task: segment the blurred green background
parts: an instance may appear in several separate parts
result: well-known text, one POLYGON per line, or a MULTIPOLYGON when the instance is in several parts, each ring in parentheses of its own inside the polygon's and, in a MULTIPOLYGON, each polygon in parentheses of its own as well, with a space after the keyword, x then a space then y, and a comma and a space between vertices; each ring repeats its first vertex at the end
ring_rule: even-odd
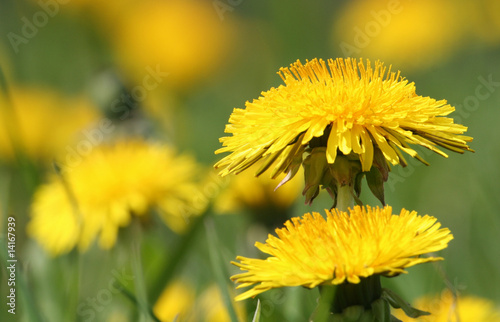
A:
MULTIPOLYGON (((221 157, 214 154, 232 109, 259 97, 260 93, 282 83, 276 71, 298 60, 352 56, 384 61, 416 85, 418 94, 446 100, 456 108, 455 122, 467 125, 475 153, 453 154, 447 159, 419 150, 431 165, 427 167, 411 159, 408 168, 393 167, 386 187, 386 201, 398 212, 402 207, 437 217, 444 227, 449 227, 455 238, 441 254, 445 261, 409 269, 410 274, 382 281, 410 301, 425 294, 438 293, 450 284, 464 294, 482 296, 500 304, 500 188, 498 125, 500 117, 500 4, 494 0, 466 1, 373 1, 258 1, 240 0, 188 1, 133 1, 54 0, 26 1, 0 0, 0 63, 9 92, 28 98, 28 88, 54 93, 62 97, 84 97, 93 107, 94 119, 109 118, 118 128, 105 141, 118 137, 139 136, 175 145, 179 151, 191 154, 208 169, 221 157), (144 85, 144 77, 152 72, 147 67, 166 73, 151 90, 143 91, 125 117, 113 107, 113 102, 144 85)), ((235 294, 229 277, 239 270, 228 263, 238 255, 250 257, 259 255, 253 245, 256 240, 263 242, 272 229, 259 223, 252 213, 279 211, 264 204, 222 215, 212 208, 198 227, 186 235, 176 235, 159 221, 143 232, 140 250, 135 255, 126 245, 134 235, 127 227, 120 232, 120 243, 108 252, 94 247, 82 255, 76 251, 52 259, 25 232, 33 194, 52 172, 51 158, 35 153, 17 157, 0 140, 0 211, 2 215, 1 236, 4 243, 7 216, 16 216, 16 253, 18 257, 17 312, 15 319, 7 312, 7 270, 2 252, 0 320, 43 321, 147 321, 146 313, 123 293, 112 293, 112 299, 95 309, 85 301, 97 296, 117 274, 122 274, 123 283, 138 298, 142 286, 149 292, 149 306, 167 281, 181 278, 191 284, 198 300, 210 285, 217 284, 224 294, 235 294), (160 277, 172 263, 177 263, 167 277, 160 277), (137 261, 144 274, 137 277, 137 261), (93 313, 81 314, 87 308, 93 313)), ((269 291, 261 296, 263 321, 304 321, 316 306, 318 291, 295 288, 269 291)), ((48 109, 44 118, 31 120, 29 124, 54 120, 35 144, 41 152, 53 148, 45 146, 55 128, 76 121, 62 118, 61 109, 48 109)), ((291 208, 278 210, 290 217, 331 207, 325 192, 309 208, 298 193, 291 208)), ((5 113, 9 108, 3 99, 0 124, 7 130, 16 123, 5 113)), ((256 298, 242 303, 250 320, 256 305, 256 298)), ((378 201, 367 193, 365 185, 362 199, 366 204, 379 205, 378 201)), ((33 96, 29 107, 36 110, 42 99, 33 96)), ((219 185, 223 188, 229 184, 222 180, 219 185)))

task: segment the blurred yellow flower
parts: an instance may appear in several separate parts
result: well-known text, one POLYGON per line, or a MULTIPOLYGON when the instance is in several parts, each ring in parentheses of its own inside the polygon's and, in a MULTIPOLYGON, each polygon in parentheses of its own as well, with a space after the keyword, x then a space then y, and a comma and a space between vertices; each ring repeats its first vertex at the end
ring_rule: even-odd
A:
MULTIPOLYGON (((179 281, 175 281, 165 288, 165 289, 156 303, 153 309, 156 316, 162 321, 168 322, 176 320, 180 322, 184 321, 229 322, 231 320, 221 296, 219 289, 216 285, 211 285, 200 294, 199 297, 196 297, 193 288, 187 284, 179 281)), ((239 321, 246 321, 245 316, 246 312, 243 305, 234 303, 233 302, 239 321)))
POLYGON ((3 99, 1 104, 9 104, 0 108, 0 158, 13 159, 16 149, 30 158, 41 161, 50 161, 64 151, 65 147, 78 137, 79 131, 98 119, 98 113, 88 100, 81 97, 69 98, 48 89, 12 87, 10 91, 10 103, 3 99))
MULTIPOLYGON (((216 285, 210 285, 201 295, 199 301, 197 312, 197 316, 193 321, 221 322, 227 322, 231 321, 230 317, 227 311, 227 309, 222 299, 222 296, 219 289, 216 285)), ((235 309, 239 321, 246 321, 246 312, 244 306, 233 302, 233 306, 235 309)))
POLYGON ((500 322, 500 309, 494 306, 494 303, 487 299, 473 296, 462 296, 454 297, 450 291, 446 290, 439 296, 428 296, 415 300, 414 307, 432 313, 428 316, 424 316, 414 319, 408 317, 400 310, 395 310, 393 313, 396 317, 403 321, 440 322, 466 322, 470 321, 479 322, 500 322))
POLYGON ((230 21, 221 22, 211 2, 190 0, 171 0, 167 1, 140 1, 130 6, 128 12, 122 16, 120 21, 110 37, 115 46, 117 56, 120 63, 133 80, 142 81, 148 67, 168 73, 168 77, 161 81, 162 85, 167 85, 176 88, 182 88, 197 81, 212 78, 211 74, 224 61, 231 42, 233 26, 230 21))
POLYGON ((252 172, 248 171, 235 176, 231 176, 228 186, 218 196, 214 206, 215 210, 220 213, 232 213, 247 209, 261 209, 266 208, 277 209, 281 209, 285 210, 292 206, 297 199, 303 187, 303 181, 299 180, 291 180, 291 182, 278 188, 277 187, 282 178, 273 179, 266 177, 256 178, 252 172))
POLYGON ((364 278, 374 275, 394 276, 407 271, 403 269, 422 263, 443 260, 439 257, 420 257, 420 255, 444 249, 453 237, 447 228, 440 229, 440 225, 433 216, 418 216, 415 211, 402 210, 399 215, 393 215, 391 207, 377 208, 355 206, 349 213, 336 210, 326 211, 327 217, 326 221, 319 213, 306 214, 301 218, 296 217, 285 223, 285 228, 275 230, 278 237, 270 235, 265 244, 257 242, 255 246, 265 253, 271 256, 264 260, 247 258, 238 256, 239 263, 231 262, 247 272, 235 275, 230 278, 240 284, 238 288, 256 285, 251 289, 237 296, 235 300, 243 300, 274 288, 289 286, 301 286, 312 288, 322 284, 327 285, 337 285, 343 283, 358 284, 364 278))
POLYGON ((190 315, 194 303, 196 298, 195 290, 190 285, 179 280, 178 280, 171 283, 165 288, 152 309, 156 317, 165 322, 176 321, 186 321, 186 317, 190 315))
POLYGON ((193 159, 187 156, 177 156, 172 148, 138 141, 120 142, 113 146, 101 146, 96 148, 78 165, 66 171, 62 178, 54 176, 49 183, 40 187, 34 197, 31 220, 28 225, 28 233, 53 255, 67 252, 78 245, 81 250, 85 250, 97 236, 100 247, 107 249, 115 244, 119 228, 128 225, 133 216, 143 216, 152 208, 158 209, 166 224, 175 231, 182 232, 187 226, 191 217, 203 211, 206 204, 203 198, 198 198, 200 191, 194 180, 198 171, 198 167, 193 159))
POLYGON ((273 230, 277 227, 281 227, 283 223, 291 217, 293 212, 292 207, 300 195, 304 185, 302 180, 295 178, 285 185, 279 183, 285 177, 282 175, 275 180, 267 177, 256 178, 250 170, 237 175, 233 175, 226 177, 228 183, 215 200, 214 205, 214 210, 220 214, 233 214, 238 213, 248 214, 251 221, 263 226, 264 237, 269 229, 273 230))
POLYGON ((232 152, 217 163, 214 167, 223 168, 221 175, 241 172, 259 160, 264 159, 260 173, 273 165, 272 178, 283 172, 294 174, 302 162, 302 153, 321 150, 327 164, 333 164, 338 155, 352 155, 361 161, 362 171, 369 171, 374 162, 374 151, 380 149, 388 163, 406 166, 406 162, 400 150, 424 162, 407 143, 423 146, 443 156, 448 156, 435 145, 460 153, 471 149, 466 145, 472 138, 459 135, 466 131, 466 127, 453 123, 453 119, 444 117, 454 111, 454 107, 447 104, 445 100, 437 101, 431 98, 417 95, 414 84, 401 77, 399 72, 392 72, 378 61, 373 67, 369 61, 339 58, 326 63, 322 60, 307 61, 304 66, 299 60, 288 68, 281 68, 279 74, 286 84, 262 93, 261 97, 246 104, 246 109, 235 108, 224 131, 233 135, 219 139, 224 146, 215 153, 232 152))
POLYGON ((460 42, 465 33, 464 17, 460 17, 457 1, 447 0, 391 1, 363 0, 349 1, 334 23, 334 43, 336 50, 340 49, 345 56, 361 56, 369 58, 390 61, 395 65, 406 70, 430 66, 439 62, 450 55, 460 42))

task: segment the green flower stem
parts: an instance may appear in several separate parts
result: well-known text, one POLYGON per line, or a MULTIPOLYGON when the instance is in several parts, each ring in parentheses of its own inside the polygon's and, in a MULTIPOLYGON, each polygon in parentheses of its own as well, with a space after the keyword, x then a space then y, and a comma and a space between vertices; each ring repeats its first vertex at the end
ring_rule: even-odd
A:
POLYGON ((381 297, 382 293, 382 289, 379 275, 374 275, 361 279, 360 283, 356 284, 345 282, 337 286, 332 308, 332 313, 342 313, 347 308, 353 306, 363 306, 367 310, 371 309, 371 306, 373 302, 381 297))
POLYGON ((337 201, 336 206, 335 208, 341 211, 347 212, 349 207, 351 209, 354 205, 354 198, 351 189, 352 188, 348 185, 344 185, 338 184, 337 187, 337 201))
POLYGON ((165 257, 159 267, 163 267, 160 271, 161 273, 153 279, 154 283, 151 287, 149 293, 149 298, 152 303, 156 303, 162 292, 168 283, 174 276, 179 265, 185 258, 203 226, 205 218, 208 217, 211 212, 210 205, 209 208, 201 215, 193 219, 193 222, 190 226, 189 230, 179 238, 179 243, 173 251, 171 256, 165 257))

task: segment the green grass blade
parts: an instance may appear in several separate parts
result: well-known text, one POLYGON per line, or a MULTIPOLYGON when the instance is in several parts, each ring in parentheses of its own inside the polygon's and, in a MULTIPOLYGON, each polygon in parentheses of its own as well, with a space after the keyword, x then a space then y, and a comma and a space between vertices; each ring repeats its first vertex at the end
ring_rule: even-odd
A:
POLYGON ((257 304, 255 312, 253 317, 252 322, 260 322, 261 312, 261 307, 260 300, 257 300, 257 304))
MULTIPOLYGON (((132 269, 135 277, 134 282, 136 293, 136 297, 135 301, 138 305, 139 309, 143 312, 144 316, 149 317, 155 320, 159 320, 155 316, 152 309, 149 305, 147 295, 146 286, 144 280, 144 276, 142 266, 142 261, 140 249, 140 243, 134 240, 132 243, 132 269)), ((133 228, 135 229, 136 235, 140 235, 140 228, 137 224, 133 228)), ((137 240, 141 240, 140 236, 137 240)))
POLYGON ((186 234, 182 235, 179 244, 170 257, 166 257, 161 265, 164 268, 160 270, 160 274, 154 279, 155 282, 150 289, 149 294, 149 299, 151 299, 152 303, 155 303, 164 289, 175 273, 178 266, 182 261, 188 252, 189 249, 193 243, 209 211, 208 208, 203 214, 198 217, 193 219, 194 221, 189 230, 186 234))
POLYGON ((3 95, 7 96, 9 95, 9 91, 7 81, 5 75, 3 71, 3 69, 0 65, 0 90, 5 94, 3 95))
POLYGON ((222 260, 220 256, 220 252, 218 251, 220 246, 217 238, 213 221, 209 219, 205 219, 205 227, 207 240, 209 251, 209 255, 212 268, 215 279, 221 293, 222 298, 232 322, 237 322, 238 320, 237 315, 234 307, 232 297, 229 291, 229 287, 228 283, 229 279, 229 274, 225 268, 225 264, 222 260))

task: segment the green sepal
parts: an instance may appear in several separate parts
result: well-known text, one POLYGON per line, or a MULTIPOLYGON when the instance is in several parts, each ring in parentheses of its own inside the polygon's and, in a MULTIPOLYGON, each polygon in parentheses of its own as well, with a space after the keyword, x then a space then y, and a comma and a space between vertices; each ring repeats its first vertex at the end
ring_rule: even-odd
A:
POLYGON ((348 185, 352 186, 353 176, 352 165, 347 156, 341 155, 337 155, 334 163, 329 165, 330 172, 335 180, 342 186, 348 185))
MULTIPOLYGON (((384 321, 377 320, 376 316, 372 310, 366 310, 361 306, 352 306, 347 308, 341 313, 333 314, 329 320, 331 322, 386 322, 384 321)), ((389 322, 391 320, 386 320, 389 322)))
POLYGON ((354 188, 355 196, 359 198, 360 194, 361 194, 362 184, 362 180, 365 174, 364 172, 359 172, 355 177, 354 184, 354 188))
POLYGON ((305 197, 305 203, 310 205, 319 193, 320 185, 322 181, 324 181, 323 177, 327 169, 328 165, 326 157, 326 147, 317 147, 312 149, 310 153, 303 162, 305 183, 305 187, 302 193, 305 197))
POLYGON ((430 313, 425 311, 419 310, 412 307, 409 303, 405 301, 398 295, 394 292, 388 289, 383 288, 381 297, 387 301, 393 308, 398 309, 402 309, 408 317, 417 318, 421 316, 430 315, 430 313))
POLYGON ((400 321, 391 315, 389 303, 385 299, 380 298, 371 303, 371 309, 366 310, 362 305, 351 306, 344 309, 341 313, 333 314, 329 320, 333 322, 395 322, 400 321))
POLYGON ((376 321, 373 313, 372 310, 365 310, 357 322, 371 322, 376 321))
POLYGON ((363 206, 363 204, 361 200, 362 199, 359 199, 354 193, 353 195, 354 200, 356 203, 356 205, 363 206))
POLYGON ((366 175, 367 183, 371 191, 376 198, 385 206, 384 189, 384 180, 383 175, 377 167, 371 167, 370 171, 365 173, 367 174, 366 175))
POLYGON ((379 170, 384 182, 388 180, 389 173, 390 171, 389 167, 388 162, 383 153, 379 148, 375 146, 374 149, 374 156, 372 169, 374 165, 378 170, 379 170))
POLYGON ((383 322, 391 322, 391 316, 389 303, 385 300, 381 298, 379 298, 371 303, 371 306, 374 318, 374 321, 383 322))
POLYGON ((364 307, 361 305, 357 305, 355 306, 351 306, 346 308, 341 312, 343 313, 338 313, 333 315, 332 321, 353 322, 360 321, 360 319, 364 312, 364 307))

